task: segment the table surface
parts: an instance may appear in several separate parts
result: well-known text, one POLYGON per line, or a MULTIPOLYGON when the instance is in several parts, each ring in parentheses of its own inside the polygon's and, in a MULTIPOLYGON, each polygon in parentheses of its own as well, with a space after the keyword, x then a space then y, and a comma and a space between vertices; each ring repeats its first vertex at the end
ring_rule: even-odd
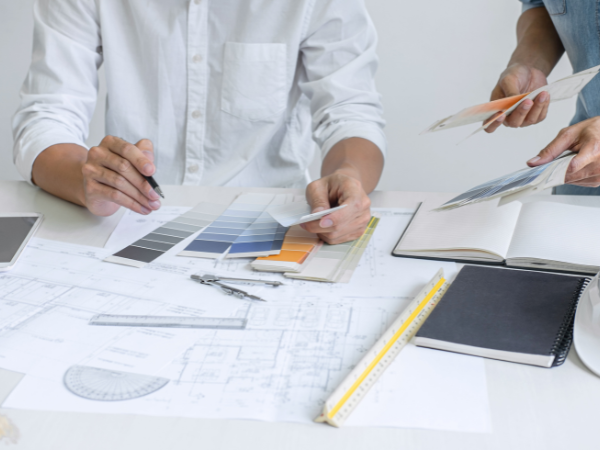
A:
MULTIPOLYGON (((482 434, 391 428, 332 428, 327 426, 240 420, 169 418, 132 415, 113 415, 31 411, 0 408, 0 420, 4 415, 19 431, 19 443, 14 448, 31 449, 89 450, 104 449, 190 449, 194 448, 259 450, 378 449, 477 449, 598 449, 599 445, 596 433, 600 400, 600 380, 585 367, 572 349, 566 362, 560 368, 548 369, 485 359, 485 364, 493 432, 482 434)), ((103 246, 123 213, 107 218, 95 217, 86 210, 58 199, 23 182, 0 182, 0 212, 42 212, 46 218, 37 236, 85 245, 103 246)), ((210 199, 232 197, 242 192, 301 193, 296 190, 166 186, 164 204, 172 206, 191 206, 210 199)), ((370 196, 374 207, 416 207, 421 201, 448 194, 413 192, 376 192, 370 196)), ((0 403, 4 400, 24 375, 0 369, 0 403)), ((600 207, 600 197, 543 197, 547 200, 600 207)), ((2 427, 0 427, 0 446, 2 442, 2 427)))

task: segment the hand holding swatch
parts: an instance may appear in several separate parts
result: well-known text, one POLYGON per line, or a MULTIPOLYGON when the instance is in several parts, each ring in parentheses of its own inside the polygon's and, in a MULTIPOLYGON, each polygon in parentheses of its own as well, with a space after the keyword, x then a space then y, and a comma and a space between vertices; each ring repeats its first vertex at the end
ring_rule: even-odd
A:
POLYGON ((501 99, 467 108, 451 116, 445 118, 436 122, 426 129, 421 134, 429 133, 480 122, 485 123, 468 137, 488 127, 496 120, 498 113, 502 113, 508 116, 522 103, 528 99, 534 100, 541 92, 548 92, 550 95, 550 102, 554 102, 566 99, 577 95, 597 74, 600 69, 599 65, 556 81, 540 88, 532 92, 501 99))

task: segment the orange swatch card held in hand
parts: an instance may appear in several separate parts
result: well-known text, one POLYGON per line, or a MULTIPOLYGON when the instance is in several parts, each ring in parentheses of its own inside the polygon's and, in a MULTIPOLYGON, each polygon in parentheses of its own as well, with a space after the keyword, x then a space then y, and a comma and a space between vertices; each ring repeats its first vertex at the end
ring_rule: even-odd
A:
POLYGON ((521 103, 527 99, 535 99, 540 93, 545 91, 550 94, 550 102, 553 102, 566 99, 578 94, 596 75, 600 69, 599 65, 542 87, 531 92, 469 107, 451 116, 445 118, 436 122, 420 134, 423 134, 466 125, 474 123, 483 122, 483 125, 472 134, 474 134, 486 128, 502 113, 508 115, 514 111, 521 103))

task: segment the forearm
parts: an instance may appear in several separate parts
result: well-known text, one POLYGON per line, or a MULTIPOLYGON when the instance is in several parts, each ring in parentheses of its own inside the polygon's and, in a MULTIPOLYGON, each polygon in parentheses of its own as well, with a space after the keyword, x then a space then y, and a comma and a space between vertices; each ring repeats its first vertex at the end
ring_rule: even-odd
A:
POLYGON ((336 172, 350 176, 359 180, 367 194, 374 190, 378 183, 382 173, 384 162, 383 155, 377 146, 368 140, 360 138, 350 138, 339 142, 332 147, 326 156, 322 164, 321 175, 323 177, 330 175, 336 172))
POLYGON ((517 26, 517 47, 511 57, 508 66, 515 64, 522 64, 537 68, 547 76, 559 61, 564 52, 564 48, 562 42, 546 9, 542 7, 527 10, 520 16, 517 26))
POLYGON ((58 144, 50 147, 43 151, 34 161, 32 172, 32 179, 33 183, 48 192, 63 199, 85 207, 84 199, 82 165, 86 162, 87 152, 85 148, 75 144, 58 144))

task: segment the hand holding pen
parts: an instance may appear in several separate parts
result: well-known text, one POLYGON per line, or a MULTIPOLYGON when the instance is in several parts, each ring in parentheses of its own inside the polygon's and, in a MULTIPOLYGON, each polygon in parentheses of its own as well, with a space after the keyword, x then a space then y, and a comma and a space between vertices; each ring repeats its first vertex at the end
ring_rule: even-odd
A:
POLYGON ((159 195, 163 196, 159 187, 152 177, 155 172, 153 146, 150 140, 145 139, 141 140, 134 145, 120 138, 112 136, 106 136, 99 145, 89 150, 87 159, 82 168, 85 200, 85 204, 92 213, 101 216, 108 216, 114 213, 122 206, 144 215, 150 214, 154 210, 158 210, 161 205, 159 195))

